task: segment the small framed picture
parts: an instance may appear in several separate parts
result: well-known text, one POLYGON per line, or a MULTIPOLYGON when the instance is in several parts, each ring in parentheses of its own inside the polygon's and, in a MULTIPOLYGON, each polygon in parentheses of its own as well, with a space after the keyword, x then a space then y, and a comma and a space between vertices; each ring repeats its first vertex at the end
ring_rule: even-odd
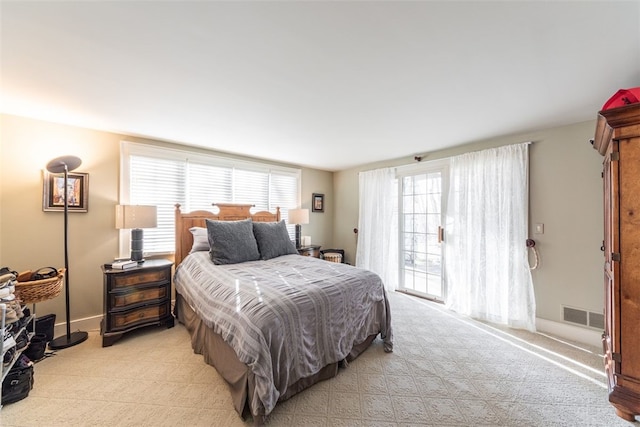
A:
POLYGON ((324 212, 324 194, 314 193, 312 195, 312 211, 315 212, 324 212))
MULTIPOLYGON (((69 172, 67 178, 68 212, 88 212, 88 173, 69 172)), ((64 200, 65 196, 64 185, 64 174, 54 174, 44 171, 43 182, 43 211, 64 211, 64 200)))

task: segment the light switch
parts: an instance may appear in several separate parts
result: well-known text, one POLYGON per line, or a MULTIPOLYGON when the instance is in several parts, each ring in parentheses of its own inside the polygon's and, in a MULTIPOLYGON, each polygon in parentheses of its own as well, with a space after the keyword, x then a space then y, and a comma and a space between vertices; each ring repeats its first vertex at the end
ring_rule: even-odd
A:
POLYGON ((536 223, 534 233, 537 234, 544 234, 544 224, 542 223, 536 223))

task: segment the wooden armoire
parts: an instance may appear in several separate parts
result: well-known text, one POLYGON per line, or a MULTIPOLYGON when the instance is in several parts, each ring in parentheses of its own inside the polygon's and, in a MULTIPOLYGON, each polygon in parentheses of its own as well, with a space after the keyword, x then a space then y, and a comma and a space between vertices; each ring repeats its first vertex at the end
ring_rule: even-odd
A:
POLYGON ((617 415, 629 421, 635 420, 635 416, 640 414, 640 102, 617 108, 599 112, 593 145, 604 158, 603 167, 604 195, 604 240, 602 248, 604 252, 605 328, 603 339, 605 369, 608 377, 609 401, 615 408, 617 415))

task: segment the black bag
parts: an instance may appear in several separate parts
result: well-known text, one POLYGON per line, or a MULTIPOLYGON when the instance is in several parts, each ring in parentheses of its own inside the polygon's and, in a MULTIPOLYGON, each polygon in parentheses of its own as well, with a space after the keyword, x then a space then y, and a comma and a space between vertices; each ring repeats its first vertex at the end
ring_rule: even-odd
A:
POLYGON ((34 380, 33 375, 33 365, 29 363, 29 366, 24 367, 17 361, 16 365, 9 371, 2 384, 2 404, 17 402, 27 397, 30 391, 33 387, 34 380))
POLYGON ((47 338, 45 334, 34 334, 31 339, 28 348, 23 352, 32 362, 37 362, 44 358, 47 345, 47 338))
MULTIPOLYGON (((35 334, 45 334, 47 343, 53 339, 56 316, 55 314, 47 314, 36 319, 36 328, 35 334)), ((33 326, 31 322, 27 325, 27 329, 29 332, 33 332, 33 326)))
POLYGON ((58 271, 56 268, 52 267, 43 267, 32 273, 31 277, 31 281, 43 280, 44 279, 55 277, 58 275, 58 271))

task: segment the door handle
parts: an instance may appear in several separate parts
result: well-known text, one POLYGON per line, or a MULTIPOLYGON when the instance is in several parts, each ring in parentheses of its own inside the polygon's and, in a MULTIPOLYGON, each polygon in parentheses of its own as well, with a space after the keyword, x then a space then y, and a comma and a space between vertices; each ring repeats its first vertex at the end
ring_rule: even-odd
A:
POLYGON ((438 243, 442 243, 444 240, 444 231, 443 227, 439 226, 438 227, 438 243))

